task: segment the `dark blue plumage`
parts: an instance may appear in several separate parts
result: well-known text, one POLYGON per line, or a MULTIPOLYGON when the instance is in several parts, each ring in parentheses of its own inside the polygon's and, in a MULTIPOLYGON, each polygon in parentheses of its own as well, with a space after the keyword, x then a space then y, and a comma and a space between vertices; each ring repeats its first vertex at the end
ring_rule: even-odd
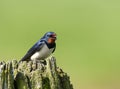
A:
POLYGON ((20 61, 24 61, 37 60, 41 60, 46 58, 52 54, 55 50, 56 46, 55 39, 56 41, 56 34, 53 32, 47 32, 41 39, 30 48, 26 54, 20 61))

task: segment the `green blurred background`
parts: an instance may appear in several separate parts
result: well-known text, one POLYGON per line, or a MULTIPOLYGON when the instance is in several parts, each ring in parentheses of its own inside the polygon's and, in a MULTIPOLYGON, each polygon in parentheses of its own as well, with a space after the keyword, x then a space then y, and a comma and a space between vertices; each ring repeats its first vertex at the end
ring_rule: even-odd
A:
POLYGON ((120 1, 118 0, 31 0, 18 0, 20 1, 14 0, 0 0, 0 61, 5 60, 20 59, 32 45, 42 37, 44 33, 48 31, 52 31, 56 32, 58 36, 56 52, 54 54, 57 59, 57 63, 59 67, 60 67, 66 72, 70 75, 72 83, 73 83, 74 89, 120 89, 120 1))

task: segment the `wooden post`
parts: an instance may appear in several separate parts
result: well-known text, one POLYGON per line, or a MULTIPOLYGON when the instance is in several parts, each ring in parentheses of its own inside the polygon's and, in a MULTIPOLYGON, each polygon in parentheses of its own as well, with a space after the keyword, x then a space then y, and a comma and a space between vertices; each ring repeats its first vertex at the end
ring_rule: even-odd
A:
POLYGON ((65 73, 58 67, 57 67, 55 58, 54 57, 50 57, 46 59, 46 64, 41 62, 31 61, 28 62, 24 61, 20 63, 19 63, 15 60, 6 63, 4 62, 0 62, 0 89, 73 89, 73 87, 71 83, 70 82, 69 76, 65 73))

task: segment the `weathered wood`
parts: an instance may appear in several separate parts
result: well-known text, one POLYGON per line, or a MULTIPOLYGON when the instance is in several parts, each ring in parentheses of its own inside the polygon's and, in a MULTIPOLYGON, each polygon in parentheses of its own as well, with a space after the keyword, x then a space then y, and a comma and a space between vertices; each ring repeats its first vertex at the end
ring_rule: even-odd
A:
POLYGON ((6 63, 4 62, 0 62, 0 89, 73 89, 72 84, 70 82, 69 76, 65 73, 58 67, 57 67, 55 58, 51 56, 52 57, 50 57, 46 59, 46 64, 45 62, 35 61, 30 61, 28 62, 24 61, 19 63, 15 60, 6 63))

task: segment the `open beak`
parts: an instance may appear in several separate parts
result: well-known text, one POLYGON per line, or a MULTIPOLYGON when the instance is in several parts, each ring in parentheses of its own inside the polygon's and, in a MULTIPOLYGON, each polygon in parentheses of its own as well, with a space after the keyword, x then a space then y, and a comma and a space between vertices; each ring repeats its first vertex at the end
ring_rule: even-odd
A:
POLYGON ((56 34, 54 34, 53 33, 52 38, 56 40, 57 38, 56 34))
POLYGON ((48 43, 54 43, 57 38, 55 37, 57 36, 53 36, 48 39, 48 43))

